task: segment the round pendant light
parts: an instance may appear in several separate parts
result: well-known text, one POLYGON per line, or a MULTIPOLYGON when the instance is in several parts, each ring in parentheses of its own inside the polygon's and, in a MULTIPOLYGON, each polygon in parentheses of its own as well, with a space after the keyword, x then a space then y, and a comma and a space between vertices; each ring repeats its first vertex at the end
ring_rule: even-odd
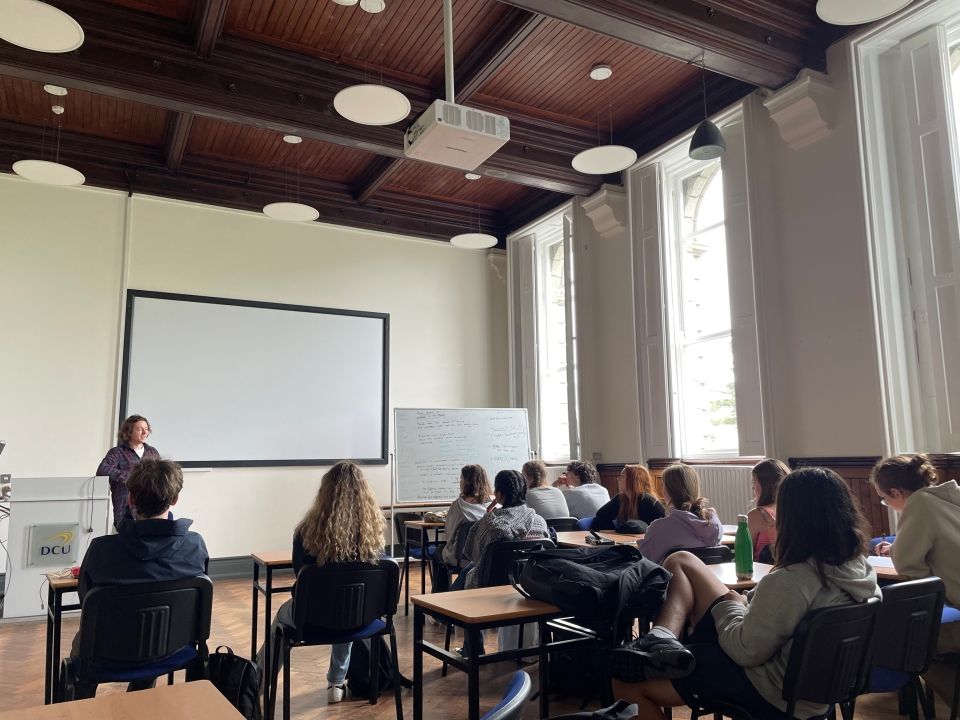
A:
POLYGON ((377 126, 389 125, 401 121, 409 115, 411 108, 409 100, 400 91, 381 85, 361 84, 348 87, 337 93, 334 99, 334 108, 345 118, 359 124, 377 126))
POLYGON ((316 220, 319 216, 318 210, 308 205, 294 202, 275 202, 264 206, 263 213, 269 217, 274 219, 293 222, 310 222, 316 220))
POLYGON ((473 181, 481 179, 482 176, 480 174, 472 172, 466 172, 464 176, 467 180, 473 181))
POLYGON ((711 160, 722 156, 726 148, 725 140, 719 128, 711 120, 704 120, 696 129, 690 143, 688 154, 691 159, 698 160, 711 160))
POLYGON ((15 162, 12 166, 13 171, 18 175, 30 181, 51 185, 68 186, 76 186, 84 184, 85 178, 83 174, 75 169, 60 163, 41 160, 29 159, 15 162))
POLYGON ((339 5, 346 6, 352 6, 357 4, 358 0, 333 0, 334 3, 339 5))
POLYGON ((361 9, 369 13, 374 14, 382 12, 386 8, 385 0, 360 0, 360 5, 361 9))
POLYGON ((572 160, 572 167, 579 172, 587 174, 600 175, 618 172, 627 168, 637 160, 637 153, 631 148, 619 145, 603 145, 580 152, 572 160))
POLYGON ((454 236, 450 239, 450 243, 456 247, 466 249, 487 249, 496 246, 498 241, 496 237, 485 233, 474 232, 464 233, 454 236))
POLYGON ((816 7, 816 12, 820 19, 829 24, 844 26, 868 23, 888 16, 902 9, 910 4, 911 0, 818 0, 816 7))
POLYGON ((61 53, 73 51, 80 47, 84 40, 84 33, 81 27, 71 16, 59 9, 38 0, 0 0, 0 38, 20 47, 35 51, 51 53, 61 53))

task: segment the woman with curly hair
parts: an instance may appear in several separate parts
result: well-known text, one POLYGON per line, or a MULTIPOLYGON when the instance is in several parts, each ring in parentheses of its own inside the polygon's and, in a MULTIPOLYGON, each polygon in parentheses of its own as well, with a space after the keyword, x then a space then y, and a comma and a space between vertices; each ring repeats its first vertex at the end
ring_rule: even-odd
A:
MULTIPOLYGON (((294 531, 292 559, 295 573, 311 564, 323 565, 341 563, 378 563, 382 555, 385 522, 379 506, 359 467, 352 462, 344 461, 336 464, 325 473, 314 501, 294 531)), ((328 685, 328 703, 339 703, 346 693, 345 680, 350 658, 352 643, 332 644, 330 664, 327 675, 328 685)), ((293 598, 280 606, 274 626, 280 622, 293 626, 293 598)))
POLYGON ((96 476, 108 476, 112 502, 114 527, 118 530, 125 523, 134 521, 128 503, 128 493, 126 482, 131 472, 142 459, 160 460, 160 455, 157 449, 147 444, 146 440, 152 430, 149 421, 143 416, 135 414, 128 417, 122 422, 118 431, 117 445, 108 451, 96 470, 96 476))

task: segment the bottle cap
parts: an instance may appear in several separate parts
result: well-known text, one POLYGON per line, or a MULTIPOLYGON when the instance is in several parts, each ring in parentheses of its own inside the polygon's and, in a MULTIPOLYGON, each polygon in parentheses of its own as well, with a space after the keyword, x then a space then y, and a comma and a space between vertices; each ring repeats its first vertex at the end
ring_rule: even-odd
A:
POLYGON ((747 515, 745 514, 739 514, 738 517, 738 523, 748 522, 747 521, 747 515))

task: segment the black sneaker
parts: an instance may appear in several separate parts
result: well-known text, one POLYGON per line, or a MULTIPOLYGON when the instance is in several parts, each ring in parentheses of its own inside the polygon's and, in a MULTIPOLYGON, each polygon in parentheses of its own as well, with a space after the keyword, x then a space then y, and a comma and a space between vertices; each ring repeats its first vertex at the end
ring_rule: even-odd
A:
POLYGON ((633 683, 653 679, 675 679, 685 677, 692 673, 696 665, 694 656, 678 640, 671 638, 662 638, 648 634, 626 646, 612 650, 608 656, 608 666, 612 677, 620 681, 633 683))

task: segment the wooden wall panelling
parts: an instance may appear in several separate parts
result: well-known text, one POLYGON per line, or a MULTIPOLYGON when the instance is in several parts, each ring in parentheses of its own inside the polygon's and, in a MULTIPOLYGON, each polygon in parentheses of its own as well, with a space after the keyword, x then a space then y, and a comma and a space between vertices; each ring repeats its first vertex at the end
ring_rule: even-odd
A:
POLYGON ((788 459, 789 466, 793 469, 804 467, 826 467, 832 469, 846 481, 855 499, 858 503, 870 527, 871 537, 877 537, 891 533, 887 509, 880 504, 880 499, 869 480, 870 473, 873 467, 880 458, 876 457, 797 457, 788 459))

